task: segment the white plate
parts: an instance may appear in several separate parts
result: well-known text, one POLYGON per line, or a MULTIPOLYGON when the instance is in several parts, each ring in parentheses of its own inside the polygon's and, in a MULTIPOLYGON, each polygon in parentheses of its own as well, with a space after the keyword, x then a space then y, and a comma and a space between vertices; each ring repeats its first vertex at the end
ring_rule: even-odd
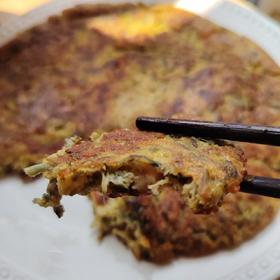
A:
MULTIPOLYGON (((136 261, 129 251, 121 244, 112 237, 107 239, 100 244, 96 240, 96 235, 90 227, 92 219, 92 213, 90 205, 86 198, 79 197, 64 199, 64 204, 67 211, 62 219, 58 220, 50 209, 39 208, 31 203, 32 198, 41 195, 47 183, 42 180, 26 185, 16 178, 11 178, 0 181, 0 280, 41 279, 55 280, 120 279, 132 279, 136 280, 149 279, 158 280, 181 279, 196 280, 205 279, 209 280, 236 279, 241 280, 256 279, 260 280, 273 279, 280 275, 280 214, 274 222, 255 238, 237 249, 230 251, 226 251, 206 257, 193 259, 180 259, 167 266, 160 267, 148 263, 136 261)), ((271 20, 261 14, 238 1, 220 0, 182 0, 177 5, 203 15, 217 23, 236 32, 247 36, 261 46, 280 64, 280 31, 271 20)), ((1 27, 0 34, 0 44, 5 43, 19 32, 66 8, 82 2, 95 2, 97 1, 59 0, 39 8, 19 19, 12 19, 1 27)))

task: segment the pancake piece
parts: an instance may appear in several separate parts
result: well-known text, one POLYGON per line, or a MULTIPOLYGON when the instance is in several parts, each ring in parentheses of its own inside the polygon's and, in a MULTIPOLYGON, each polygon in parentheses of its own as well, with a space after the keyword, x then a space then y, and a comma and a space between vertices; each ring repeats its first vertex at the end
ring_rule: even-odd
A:
POLYGON ((214 142, 199 140, 194 138, 169 136, 163 134, 124 129, 105 133, 93 133, 91 139, 83 141, 77 137, 70 140, 63 149, 43 160, 40 164, 26 168, 25 172, 32 177, 42 173, 50 182, 46 194, 41 198, 34 201, 41 206, 45 207, 52 206, 56 213, 62 214, 56 209, 61 209, 60 200, 63 195, 87 195, 93 190, 101 191, 110 196, 150 194, 157 196, 165 189, 176 189, 189 208, 196 212, 208 212, 216 209, 220 205, 225 194, 229 192, 237 192, 245 174, 245 159, 242 150, 223 142, 219 145, 214 142))
POLYGON ((264 197, 240 193, 236 194, 230 194, 226 196, 223 205, 219 208, 218 212, 206 215, 195 214, 187 207, 179 194, 173 189, 166 189, 157 197, 150 196, 126 197, 111 199, 97 192, 92 192, 91 195, 95 215, 94 226, 97 230, 101 239, 106 236, 111 234, 115 236, 125 244, 132 252, 136 258, 157 263, 167 263, 179 256, 184 256, 191 257, 209 254, 221 249, 231 249, 239 245, 246 240, 251 238, 271 221, 276 211, 274 203, 270 200, 264 197))

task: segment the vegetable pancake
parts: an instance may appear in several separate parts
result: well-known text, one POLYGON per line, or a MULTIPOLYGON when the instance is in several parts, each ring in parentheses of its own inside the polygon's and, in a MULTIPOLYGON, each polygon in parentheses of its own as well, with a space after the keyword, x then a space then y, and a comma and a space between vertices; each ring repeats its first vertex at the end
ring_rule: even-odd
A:
POLYGON ((133 253, 138 259, 142 259, 158 263, 165 263, 170 261, 177 256, 199 256, 215 252, 220 249, 231 249, 237 246, 244 241, 252 237, 270 222, 276 211, 274 204, 264 197, 240 193, 236 194, 230 194, 226 196, 223 204, 216 213, 209 214, 205 215, 195 214, 186 206, 178 193, 173 189, 164 190, 158 197, 151 196, 127 197, 109 199, 101 194, 94 192, 91 194, 95 216, 94 225, 97 229, 101 238, 110 234, 114 235, 122 241, 133 253))
POLYGON ((220 205, 225 194, 229 192, 235 192, 239 190, 239 186, 245 174, 245 159, 241 150, 228 144, 220 145, 210 141, 204 141, 188 137, 168 136, 158 133, 152 133, 135 130, 122 129, 106 133, 93 133, 90 140, 83 140, 76 138, 70 139, 64 148, 46 158, 40 164, 26 168, 25 172, 32 177, 42 173, 49 181, 49 186, 46 194, 41 198, 34 201, 40 205, 46 207, 50 206, 54 208, 55 212, 61 215, 61 209, 60 200, 63 195, 88 194, 93 190, 101 191, 110 196, 149 194, 158 195, 166 188, 171 188, 178 191, 189 208, 196 212, 202 212, 214 210, 220 205))
MULTIPOLYGON (((121 5, 106 5, 82 6, 66 11, 60 16, 50 18, 48 22, 33 28, 19 35, 16 39, 0 49, 0 173, 19 172, 26 166, 39 162, 47 155, 60 149, 65 138, 74 135, 88 137, 92 131, 99 129, 106 131, 119 128, 133 128, 135 119, 139 115, 207 120, 212 121, 237 122, 247 124, 280 125, 280 69, 261 49, 248 40, 190 13, 163 5, 150 6, 125 4, 121 5)), ((175 255, 183 251, 194 254, 199 249, 205 252, 238 244, 257 233, 273 218, 273 212, 268 199, 238 194, 233 196, 219 212, 226 207, 233 209, 221 216, 205 216, 198 221, 203 230, 193 224, 184 230, 178 229, 178 236, 188 236, 193 241, 198 235, 209 238, 204 242, 197 240, 195 248, 184 243, 185 249, 165 250, 175 255)), ((263 145, 241 144, 248 160, 247 167, 249 173, 263 176, 280 177, 280 149, 263 145)), ((157 243, 146 247, 145 254, 153 257, 155 249, 164 237, 164 244, 173 244, 173 235, 166 236, 165 228, 154 223, 154 215, 145 213, 141 231, 147 226, 157 243)), ((120 227, 117 223, 107 222, 107 218, 101 219, 101 207, 96 212, 100 230, 115 233, 120 227)), ((139 213, 129 207, 127 214, 132 224, 139 224, 139 213)), ((173 202, 172 198, 167 205, 152 203, 156 214, 173 202)), ((139 205, 144 200, 153 201, 153 195, 133 198, 139 205)), ((125 196, 116 200, 126 205, 131 198, 125 196)), ((190 209, 182 214, 195 221, 190 209)), ((141 239, 136 239, 134 247, 141 246, 141 239)), ((107 212, 107 216, 115 217, 115 213, 107 212)), ((52 196, 57 196, 55 187, 52 196)), ((203 216, 195 215, 196 220, 203 216)))

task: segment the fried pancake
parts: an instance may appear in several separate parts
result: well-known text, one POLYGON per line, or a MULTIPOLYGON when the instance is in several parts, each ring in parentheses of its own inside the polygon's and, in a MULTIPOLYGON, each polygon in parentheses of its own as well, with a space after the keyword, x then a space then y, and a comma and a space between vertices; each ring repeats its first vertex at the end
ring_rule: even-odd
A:
MULTIPOLYGON (((86 6, 64 12, 62 16, 52 17, 49 21, 19 35, 16 39, 0 49, 0 167, 2 174, 12 171, 21 172, 22 168, 40 161, 47 154, 53 153, 61 147, 65 138, 75 134, 86 138, 93 131, 97 129, 109 130, 122 127, 127 128, 134 127, 135 116, 142 115, 196 119, 218 121, 276 125, 280 124, 279 102, 280 70, 267 55, 251 42, 190 13, 167 6, 147 6, 127 5, 108 5, 86 6), (127 22, 131 22, 128 29, 127 22)), ((262 169, 271 169, 275 176, 279 175, 279 149, 254 145, 244 148, 245 152, 254 149, 248 158, 249 170, 263 164, 262 169)))
MULTIPOLYGON (((280 125, 280 71, 278 66, 259 48, 253 43, 195 15, 166 6, 149 7, 126 4, 126 5, 107 5, 85 6, 66 11, 62 16, 52 17, 49 21, 20 35, 13 41, 0 49, 0 173, 21 172, 22 168, 41 161, 46 154, 53 153, 63 145, 64 138, 76 134, 86 138, 95 129, 111 130, 117 128, 133 128, 135 117, 141 115, 243 123, 247 124, 280 125)), ((208 252, 221 248, 231 247, 224 244, 237 245, 263 228, 273 217, 272 211, 267 211, 271 200, 238 194, 230 200, 227 218, 222 217, 212 226, 211 216, 203 218, 204 232, 217 231, 215 246, 201 241, 201 251, 208 252), (247 216, 248 225, 239 228, 240 222, 239 218, 247 216), (219 236, 227 236, 228 240, 220 243, 219 236), (249 208, 239 206, 242 200, 245 206, 250 204, 249 208), (253 223, 255 215, 258 219, 253 223), (255 212, 264 214, 258 216, 255 212), (222 222, 228 226, 222 227, 222 222)), ((280 149, 263 145, 241 144, 248 160, 247 168, 250 174, 280 177, 280 149)), ((158 240, 166 233, 152 228, 151 233, 158 240)), ((152 215, 146 215, 146 224, 154 224, 152 215)), ((106 219, 99 219, 101 229, 107 226, 106 219)), ((186 242, 186 250, 191 254, 199 249, 188 247, 186 242)), ((109 232, 116 232, 119 228, 110 223, 111 228, 109 232)), ((116 199, 125 205, 128 197, 116 199)), ((191 235, 193 239, 199 234, 198 230, 191 235)), ((131 209, 130 220, 135 215, 135 211, 131 209)), ((185 233, 192 232, 191 226, 185 233)), ((161 211, 156 206, 155 213, 161 211)), ((152 200, 151 195, 144 199, 152 200)), ((194 214, 188 214, 193 220, 194 214)), ((171 254, 178 254, 174 249, 171 254)), ((137 201, 141 198, 132 198, 137 201)))
POLYGON ((101 194, 94 192, 91 193, 95 216, 94 225, 97 229, 101 238, 111 234, 117 237, 132 251, 136 258, 158 263, 166 263, 179 256, 184 256, 191 257, 209 254, 221 249, 231 249, 239 245, 245 240, 252 238, 256 233, 262 229, 270 222, 274 215, 276 210, 272 202, 260 196, 251 195, 240 193, 227 195, 223 204, 216 213, 206 215, 194 214, 186 205, 178 193, 172 189, 166 189, 157 197, 150 196, 128 197, 109 199, 101 194))
POLYGON ((230 192, 237 192, 245 174, 245 159, 241 150, 223 142, 219 145, 211 141, 204 141, 187 137, 169 136, 158 133, 145 132, 136 130, 121 129, 106 133, 93 133, 91 139, 82 141, 78 138, 70 139, 65 147, 56 153, 49 156, 38 165, 32 166, 25 169, 26 173, 32 177, 42 173, 50 182, 46 194, 41 198, 34 201, 41 206, 46 207, 50 206, 54 208, 55 212, 61 215, 61 210, 60 200, 63 195, 87 195, 93 190, 101 191, 110 196, 150 194, 159 195, 165 188, 171 188, 178 191, 189 208, 196 212, 209 212, 216 209, 222 202, 224 195, 230 192))

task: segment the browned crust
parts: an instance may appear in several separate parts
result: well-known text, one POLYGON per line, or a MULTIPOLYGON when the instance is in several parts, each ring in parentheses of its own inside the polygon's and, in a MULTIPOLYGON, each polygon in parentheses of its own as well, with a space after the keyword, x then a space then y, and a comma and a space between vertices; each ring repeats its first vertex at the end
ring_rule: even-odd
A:
POLYGON ((99 4, 93 5, 89 4, 79 5, 73 8, 68 9, 64 11, 63 10, 62 16, 68 20, 78 19, 88 17, 94 17, 102 15, 115 14, 116 14, 128 11, 136 8, 139 7, 139 4, 125 3, 123 4, 114 5, 112 4, 99 4))
POLYGON ((242 194, 233 194, 227 196, 224 203, 217 213, 209 215, 203 215, 193 214, 190 209, 186 208, 178 194, 172 190, 168 190, 161 194, 160 198, 155 199, 151 196, 143 196, 135 198, 130 197, 119 199, 119 205, 113 204, 111 200, 106 199, 97 193, 92 193, 91 197, 93 198, 95 213, 95 225, 98 229, 101 237, 112 234, 118 238, 132 251, 136 258, 158 263, 165 263, 170 261, 179 256, 185 256, 190 257, 207 255, 222 249, 232 249, 249 239, 271 222, 275 214, 274 204, 268 199, 258 196, 242 194), (108 205, 112 207, 104 211, 108 205))

